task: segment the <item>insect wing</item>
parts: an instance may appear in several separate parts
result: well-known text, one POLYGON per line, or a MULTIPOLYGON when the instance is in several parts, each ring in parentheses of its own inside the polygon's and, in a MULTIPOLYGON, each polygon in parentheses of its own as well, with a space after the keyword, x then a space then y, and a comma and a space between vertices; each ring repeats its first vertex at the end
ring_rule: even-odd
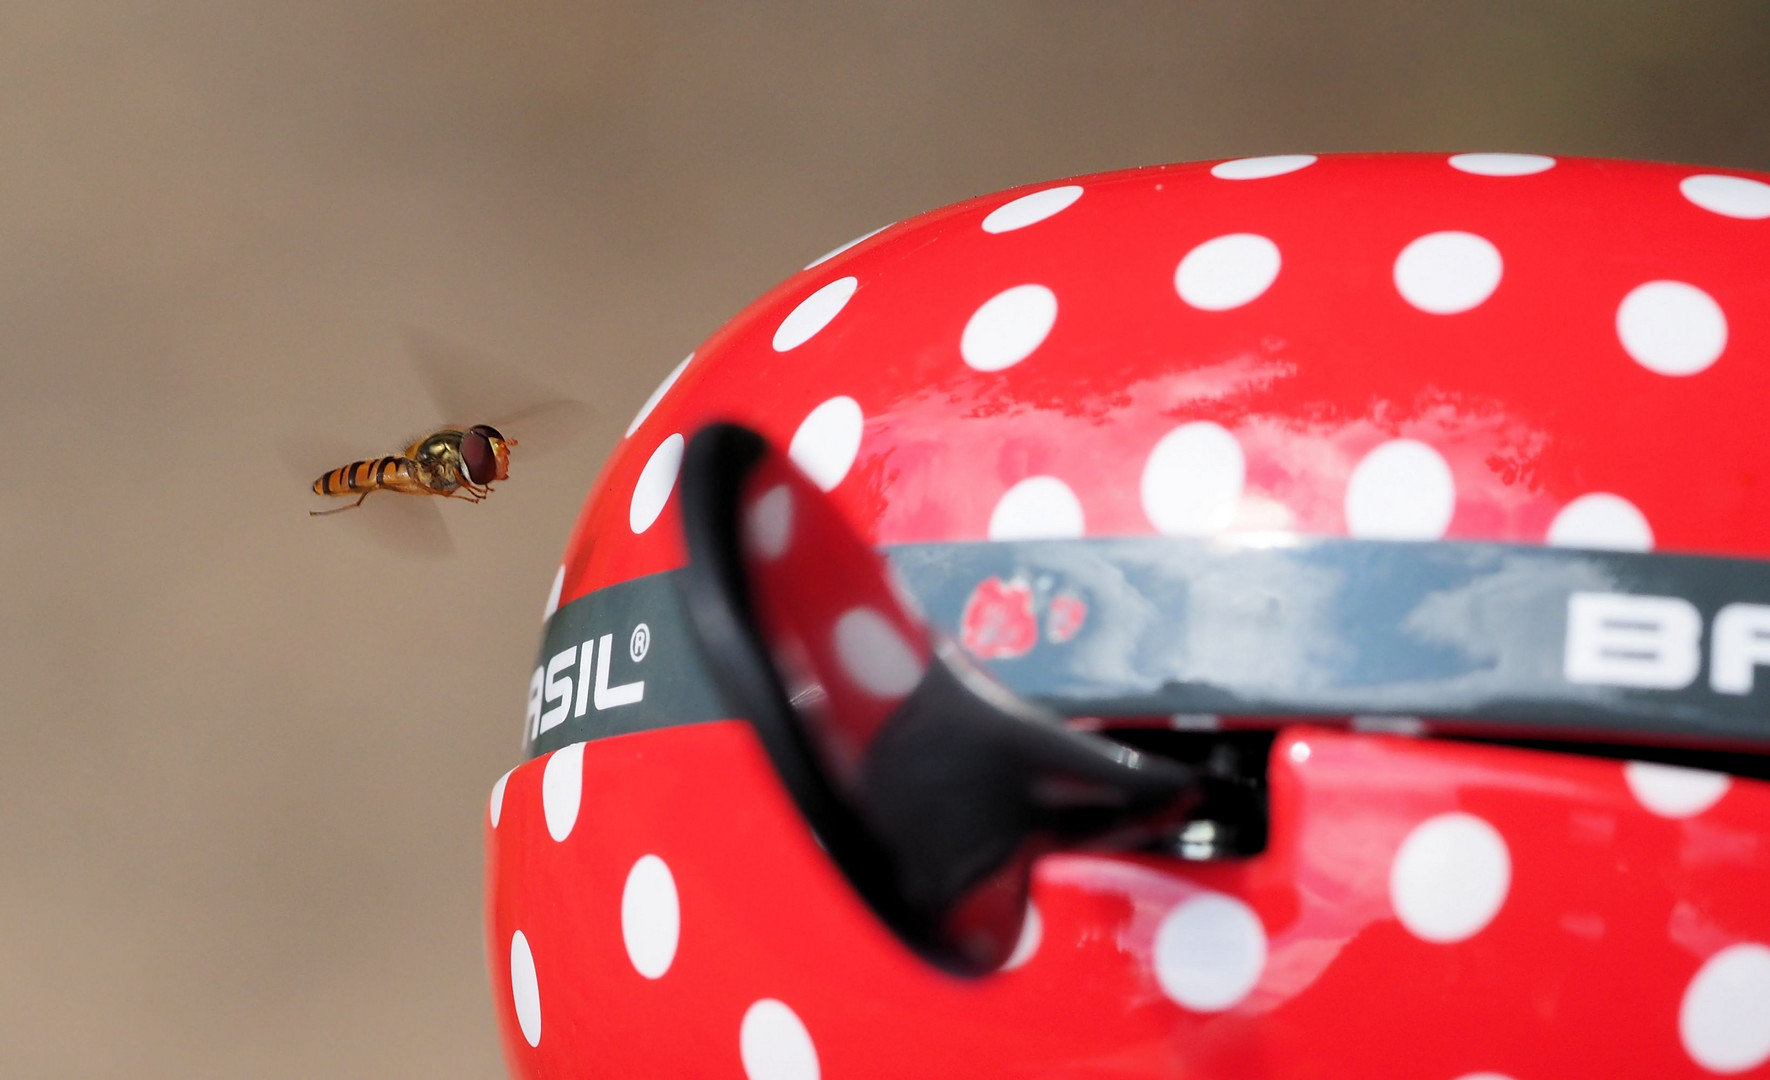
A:
POLYGON ((559 392, 474 349, 452 343, 422 329, 406 328, 403 336, 416 373, 445 421, 464 430, 475 423, 489 424, 505 436, 520 444, 520 457, 528 460, 564 447, 587 430, 593 412, 586 403, 564 397, 559 392))
POLYGON ((409 357, 422 385, 438 409, 440 418, 449 424, 462 427, 487 422, 487 418, 518 414, 540 402, 556 400, 563 395, 481 352, 445 340, 429 332, 407 327, 403 334, 409 357))
POLYGON ((388 550, 409 556, 430 559, 445 558, 454 552, 454 543, 436 500, 429 497, 408 495, 395 492, 380 492, 365 500, 361 506, 347 513, 335 515, 343 526, 357 532, 370 541, 388 550))
POLYGON ((592 409, 581 401, 561 399, 535 405, 492 421, 491 425, 507 438, 519 444, 518 454, 526 460, 552 453, 565 447, 585 433, 592 417, 592 409))

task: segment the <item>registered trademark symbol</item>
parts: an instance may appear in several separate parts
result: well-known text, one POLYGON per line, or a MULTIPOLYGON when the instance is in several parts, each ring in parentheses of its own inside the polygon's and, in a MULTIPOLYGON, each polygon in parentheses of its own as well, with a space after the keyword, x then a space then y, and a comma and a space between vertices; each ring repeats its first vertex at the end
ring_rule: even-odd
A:
POLYGON ((641 662, 648 653, 650 644, 650 633, 648 625, 640 622, 633 630, 630 638, 629 651, 631 659, 635 662, 641 662))

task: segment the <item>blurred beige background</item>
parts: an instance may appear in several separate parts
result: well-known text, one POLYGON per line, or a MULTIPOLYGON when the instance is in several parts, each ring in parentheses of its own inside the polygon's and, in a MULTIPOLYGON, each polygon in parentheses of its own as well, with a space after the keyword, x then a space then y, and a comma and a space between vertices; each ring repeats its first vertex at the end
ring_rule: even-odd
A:
POLYGON ((0 9, 0 407, 7 435, 0 474, 0 688, 0 1073, 10 1077, 493 1077, 501 1074, 480 945, 480 821, 490 783, 513 763, 540 609, 580 498, 641 400, 678 359, 751 297, 838 242, 910 213, 1014 183, 1143 163, 1304 150, 1458 148, 1645 156, 1770 169, 1770 5, 1761 0, 1616 0, 1578 4, 1364 2, 723 4, 422 0, 270 2, 8 0, 0 9), (408 323, 477 347, 596 405, 596 424, 570 453, 523 467, 487 506, 447 505, 459 552, 445 564, 402 559, 303 513, 308 497, 274 450, 290 434, 345 439, 374 454, 434 418, 401 351, 408 323))

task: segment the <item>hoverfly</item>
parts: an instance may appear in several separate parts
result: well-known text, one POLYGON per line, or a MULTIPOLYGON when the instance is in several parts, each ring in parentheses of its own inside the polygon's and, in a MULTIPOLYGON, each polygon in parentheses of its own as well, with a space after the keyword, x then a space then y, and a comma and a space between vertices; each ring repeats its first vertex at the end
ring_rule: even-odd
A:
POLYGON ((311 516, 326 516, 361 507, 363 513, 348 515, 380 543, 414 554, 438 556, 453 549, 446 527, 431 498, 379 498, 364 505, 370 493, 460 498, 477 504, 492 493, 492 485, 508 478, 512 449, 521 446, 524 460, 559 447, 583 433, 591 410, 581 402, 564 398, 480 354, 444 342, 428 334, 408 329, 404 336, 412 365, 439 412, 453 423, 436 425, 395 453, 338 464, 352 456, 349 449, 309 437, 283 440, 283 456, 307 478, 316 467, 333 466, 310 483, 312 493, 330 498, 356 496, 350 504, 309 512, 311 516), (463 422, 489 417, 486 423, 463 422))
POLYGON ((310 516, 322 516, 360 507, 369 494, 378 491, 465 498, 477 504, 492 493, 491 483, 508 478, 510 448, 520 445, 489 424, 476 424, 464 430, 445 427, 413 441, 401 454, 359 461, 331 470, 312 482, 312 491, 327 496, 359 495, 354 503, 327 510, 309 510, 310 516))

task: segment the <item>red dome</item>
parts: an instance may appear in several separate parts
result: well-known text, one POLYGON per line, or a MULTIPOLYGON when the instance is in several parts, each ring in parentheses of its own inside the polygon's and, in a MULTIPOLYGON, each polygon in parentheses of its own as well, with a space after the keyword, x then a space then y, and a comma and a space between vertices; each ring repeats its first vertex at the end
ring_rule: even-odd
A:
MULTIPOLYGON (((653 395, 606 466, 577 524, 549 610, 684 562, 675 485, 684 439, 712 420, 736 420, 777 441, 872 543, 1270 531, 1397 540, 1469 540, 1770 557, 1770 177, 1670 165, 1496 154, 1279 157, 1142 168, 988 195, 884 228, 794 274, 711 337, 653 395)), ((743 724, 719 720, 593 739, 518 768, 495 792, 489 838, 489 946, 497 1006, 517 1073, 785 1077, 1299 1075, 1513 1076, 1770 1074, 1770 787, 1751 780, 1561 754, 1292 728, 1274 744, 1271 845, 1247 862, 1200 865, 1142 857, 1052 856, 1039 865, 1028 960, 976 983, 934 973, 881 930, 812 843, 743 724)))

